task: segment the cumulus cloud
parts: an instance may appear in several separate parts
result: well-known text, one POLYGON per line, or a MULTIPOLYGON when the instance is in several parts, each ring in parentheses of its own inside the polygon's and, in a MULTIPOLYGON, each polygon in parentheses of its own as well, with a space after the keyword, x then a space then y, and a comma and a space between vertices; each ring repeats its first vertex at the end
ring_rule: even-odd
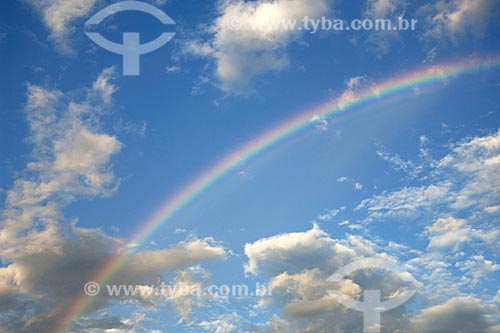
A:
MULTIPOLYGON (((267 277, 272 290, 272 295, 267 297, 266 303, 279 308, 283 318, 275 317, 267 324, 270 332, 290 331, 297 332, 317 331, 334 332, 340 329, 361 329, 363 324, 362 313, 348 310, 335 299, 329 291, 336 289, 355 299, 360 299, 363 289, 379 289, 385 298, 395 296, 405 285, 396 275, 385 272, 383 279, 376 271, 361 270, 346 277, 339 282, 326 282, 328 277, 346 264, 362 258, 377 256, 382 259, 393 261, 392 257, 382 252, 376 244, 359 236, 350 235, 344 239, 333 239, 316 225, 309 231, 283 234, 261 239, 245 246, 245 253, 248 257, 247 272, 260 277, 267 277)), ((384 313, 383 325, 388 331, 406 327, 403 307, 384 313)))
MULTIPOLYGON (((7 193, 6 204, 7 208, 4 212, 3 229, 0 233, 0 238, 7 248, 12 237, 25 228, 34 227, 38 223, 51 226, 51 222, 57 220, 60 215, 60 209, 75 200, 76 197, 94 197, 110 195, 116 190, 117 182, 109 168, 111 159, 121 148, 121 144, 116 137, 99 132, 96 117, 103 110, 97 99, 87 96, 83 102, 65 100, 63 92, 46 89, 40 86, 28 85, 28 93, 25 111, 30 131, 29 141, 32 145, 33 160, 28 164, 25 172, 26 176, 16 179, 13 186, 7 193), (95 100, 96 104, 91 104, 90 100, 95 100)), ((106 71, 97 79, 101 81, 102 75, 107 75, 106 71)))
MULTIPOLYGON (((493 315, 498 312, 498 307, 494 305, 495 298, 479 300, 473 296, 465 296, 462 289, 475 285, 488 274, 498 271, 500 266, 480 255, 466 256, 463 252, 456 255, 436 252, 430 247, 423 252, 413 251, 414 258, 404 263, 400 256, 408 256, 412 251, 406 246, 390 244, 382 245, 358 235, 348 235, 340 240, 332 238, 317 226, 307 231, 283 234, 261 239, 245 246, 245 253, 248 257, 247 272, 262 278, 268 278, 272 293, 261 302, 261 307, 271 306, 279 309, 280 313, 269 320, 265 329, 270 332, 300 332, 314 331, 335 332, 339 330, 351 330, 362 329, 363 317, 361 313, 347 309, 336 301, 329 291, 335 289, 355 299, 361 299, 365 289, 381 290, 381 296, 389 298, 397 295, 407 287, 398 277, 386 272, 366 270, 356 271, 337 283, 326 282, 327 277, 345 264, 364 258, 376 257, 394 262, 398 262, 415 276, 420 281, 410 287, 419 291, 420 306, 409 313, 404 306, 382 313, 381 332, 417 331, 428 332, 495 332, 498 322, 493 315), (392 255, 382 252, 396 249, 392 255), (457 268, 462 274, 452 273, 457 268)), ((441 220, 428 228, 431 238, 466 228, 466 221, 450 218, 441 220)), ((439 245, 453 246, 454 240, 439 245)))
POLYGON ((486 306, 482 304, 480 300, 470 296, 458 297, 452 298, 444 303, 423 309, 420 313, 411 320, 412 328, 417 331, 442 333, 463 332, 489 332, 493 325, 488 318, 489 311, 486 306))
POLYGON ((322 230, 316 224, 312 229, 305 232, 290 233, 262 239, 250 244, 245 244, 245 253, 249 260, 245 267, 245 271, 255 275, 261 272, 272 275, 275 275, 283 272, 296 273, 308 268, 322 267, 326 267, 330 266, 330 271, 346 263, 356 257, 356 253, 351 249, 333 240, 322 230))
POLYGON ((361 287, 350 280, 344 280, 337 285, 329 284, 325 283, 325 277, 321 270, 315 268, 302 271, 301 273, 291 274, 285 272, 273 277, 270 282, 270 286, 275 294, 275 300, 282 304, 283 308, 283 312, 286 316, 297 317, 306 317, 328 311, 335 310, 339 305, 337 301, 327 290, 336 288, 344 294, 348 295, 354 298, 358 298, 361 293, 361 287))
POLYGON ((75 30, 75 22, 89 14, 97 2, 97 0, 22 0, 28 3, 37 11, 46 27, 49 29, 50 33, 49 38, 54 42, 57 49, 58 50, 63 53, 70 54, 74 52, 69 39, 75 30))
MULTIPOLYGON (((112 81, 113 69, 105 69, 89 89, 77 92, 65 93, 40 86, 29 85, 25 110, 29 131, 29 142, 32 147, 31 160, 7 192, 5 205, 0 217, 0 312, 0 325, 4 332, 51 332, 67 318, 67 312, 72 302, 82 294, 82 288, 110 258, 123 254, 129 250, 123 240, 106 235, 102 230, 79 227, 76 219, 69 219, 64 216, 64 209, 75 200, 103 197, 115 193, 119 182, 112 171, 112 162, 122 145, 116 137, 102 132, 99 119, 111 102, 112 93, 117 89, 112 81)), ((188 280, 188 276, 182 272, 205 261, 224 259, 227 251, 213 239, 199 239, 192 238, 166 248, 155 250, 138 250, 130 255, 130 259, 113 278, 109 283, 143 285, 151 284, 168 272, 177 272, 177 280, 188 280)), ((101 328, 129 331, 136 327, 129 321, 110 316, 89 316, 76 324, 76 331, 88 331, 101 328)), ((182 317, 186 317, 190 312, 189 300, 176 297, 169 297, 175 308, 182 317)), ((88 310, 89 315, 113 303, 111 298, 99 296, 88 310)), ((151 299, 139 296, 134 298, 141 304, 151 305, 151 299)))
POLYGON ((98 230, 93 231, 76 227, 74 222, 60 223, 65 220, 61 210, 78 197, 97 197, 111 194, 116 188, 116 181, 109 169, 111 157, 119 151, 121 145, 117 138, 100 132, 94 116, 102 111, 98 98, 89 96, 94 92, 88 92, 82 101, 67 100, 62 92, 28 84, 28 94, 25 110, 30 132, 29 141, 32 145, 32 161, 7 193, 5 208, 2 212, 0 235, 0 259, 7 265, 0 270, 1 291, 9 293, 15 305, 34 314, 28 319, 20 317, 16 318, 2 312, 0 320, 16 332, 45 331, 50 329, 54 318, 60 318, 63 311, 62 306, 79 287, 75 282, 89 276, 84 267, 101 264, 104 256, 114 248, 121 246, 121 242, 106 236, 98 230))
POLYGON ((289 44, 300 40, 302 34, 299 30, 287 28, 283 23, 293 20, 301 20, 306 16, 314 19, 329 12, 329 3, 325 0, 297 0, 247 1, 237 0, 223 2, 220 8, 220 15, 210 28, 211 38, 208 42, 190 41, 185 44, 184 52, 213 59, 215 63, 215 72, 220 87, 224 92, 239 94, 248 94, 251 87, 250 83, 253 78, 263 73, 280 71, 287 67, 289 63, 287 48, 289 44))
MULTIPOLYGON (((415 185, 384 192, 361 201, 355 210, 365 222, 385 220, 398 221, 403 218, 417 221, 422 228, 423 249, 419 250, 407 245, 379 244, 380 240, 369 238, 369 229, 365 228, 363 235, 347 235, 340 239, 333 239, 316 225, 309 231, 284 234, 261 239, 244 247, 249 261, 245 267, 247 273, 260 277, 268 277, 274 294, 266 302, 280 308, 280 317, 276 316, 268 323, 270 332, 291 331, 330 331, 359 328, 359 318, 349 311, 338 314, 339 306, 326 291, 330 288, 323 283, 324 279, 343 263, 374 255, 397 259, 425 286, 420 293, 421 306, 415 313, 387 313, 383 323, 385 331, 400 331, 473 332, 475 327, 481 332, 496 332, 500 326, 494 314, 498 314, 495 295, 482 295, 481 302, 474 296, 479 287, 487 287, 500 271, 496 253, 486 251, 495 249, 500 237, 495 218, 500 201, 498 176, 500 149, 500 131, 479 137, 468 137, 449 145, 441 157, 435 159, 431 153, 431 140, 425 136, 420 137, 419 161, 405 160, 398 155, 385 152, 378 155, 397 170, 405 172, 404 181, 411 180, 415 185)), ((375 281, 354 274, 341 286, 334 286, 355 297, 368 286, 386 291, 388 286, 395 286, 394 281, 379 279, 375 281)), ((338 210, 325 210, 317 219, 325 222, 337 216, 338 210)), ((350 178, 340 177, 338 182, 347 182, 350 178)))

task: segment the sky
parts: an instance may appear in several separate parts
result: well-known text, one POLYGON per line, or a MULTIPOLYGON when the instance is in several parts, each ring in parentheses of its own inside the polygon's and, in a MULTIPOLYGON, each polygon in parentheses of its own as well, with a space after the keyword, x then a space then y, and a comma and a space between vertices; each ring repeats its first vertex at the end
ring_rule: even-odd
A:
POLYGON ((112 3, 131 3, 109 0, 9 0, 0 4, 0 333, 319 332, 364 332, 363 313, 342 305, 331 289, 362 302, 365 290, 379 290, 384 300, 397 299, 405 289, 417 291, 409 301, 382 313, 378 332, 500 333, 500 53, 500 2, 493 0, 449 0, 427 1, 393 0, 212 0, 159 0, 141 1, 167 14, 176 24, 165 25, 148 13, 130 10, 110 14, 94 27, 85 22, 112 3), (123 56, 104 49, 86 35, 95 31, 114 43, 123 43, 123 32, 139 32, 141 44, 151 41, 164 32, 176 33, 170 42, 140 57, 139 75, 124 74, 123 56), (329 29, 327 23, 337 19, 349 26, 353 21, 385 19, 395 24, 402 18, 416 21, 414 29, 329 29), (362 267, 334 283, 326 281, 332 274, 364 259, 388 263, 399 272, 362 267), (131 287, 134 293, 109 294, 112 287, 131 287), (245 294, 224 290, 243 286, 250 290, 245 294))

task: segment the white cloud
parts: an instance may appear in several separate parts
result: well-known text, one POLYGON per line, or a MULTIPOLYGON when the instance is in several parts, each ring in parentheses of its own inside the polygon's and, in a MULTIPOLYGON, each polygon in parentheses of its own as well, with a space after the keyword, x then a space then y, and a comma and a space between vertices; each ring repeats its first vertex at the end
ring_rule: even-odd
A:
POLYGON ((203 329, 210 332, 217 333, 224 333, 235 332, 237 329, 241 320, 240 316, 234 312, 233 313, 220 316, 218 319, 210 321, 205 320, 200 322, 198 325, 203 329))
POLYGON ((256 275, 262 272, 266 274, 275 275, 285 272, 291 273, 295 273, 307 268, 329 267, 329 270, 333 270, 355 257, 355 252, 351 249, 329 238, 327 234, 316 225, 312 229, 305 232, 290 233, 262 239, 250 244, 245 244, 245 253, 249 260, 245 267, 245 272, 256 275))
POLYGON ((475 285, 479 284, 483 280, 487 278, 487 275, 496 271, 500 270, 500 265, 490 260, 486 259, 481 255, 474 255, 469 259, 462 263, 457 264, 464 273, 469 275, 473 278, 471 282, 475 285))
POLYGON ((340 226, 350 225, 348 224, 350 223, 349 220, 345 220, 337 224, 340 226))
POLYGON ((500 304, 500 289, 499 289, 496 295, 493 300, 495 302, 500 304))
POLYGON ((342 108, 357 99, 358 94, 362 89, 370 86, 370 82, 366 76, 357 76, 347 79, 344 83, 345 89, 337 96, 333 96, 334 102, 338 107, 342 108))
POLYGON ((211 239, 201 239, 178 243, 174 248, 147 251, 143 251, 138 253, 132 257, 125 267, 129 275, 135 270, 141 275, 147 274, 148 275, 158 271, 160 267, 172 271, 194 265, 203 260, 212 260, 225 258, 226 252, 224 248, 218 245, 211 239))
POLYGON ((453 151, 442 159, 439 164, 440 168, 445 169, 450 168, 457 171, 460 178, 464 183, 464 185, 457 194, 453 207, 457 209, 462 209, 474 206, 484 209, 500 204, 500 194, 498 190, 500 187, 500 175, 498 171, 500 167, 500 130, 498 132, 488 136, 473 138, 457 144, 453 151))
POLYGON ((165 69, 167 73, 173 73, 180 72, 181 69, 180 66, 172 65, 174 66, 167 66, 165 69))
MULTIPOLYGON (((374 243, 359 236, 350 235, 345 239, 333 239, 316 225, 311 230, 274 236, 262 239, 245 246, 245 252, 249 261, 246 267, 246 271, 261 277, 269 277, 269 284, 272 288, 272 295, 266 297, 266 303, 279 308, 285 319, 273 318, 268 325, 269 332, 289 331, 294 332, 312 332, 361 329, 363 321, 361 313, 349 310, 335 300, 327 290, 338 289, 356 299, 360 296, 363 289, 380 289, 384 295, 395 295, 404 287, 401 280, 396 276, 389 274, 382 279, 371 277, 370 273, 363 270, 354 273, 337 283, 330 283, 325 280, 334 272, 346 264, 367 256, 374 256, 393 261, 392 257, 385 253, 374 243)), ((385 315, 386 320, 385 327, 394 329, 404 327, 404 309, 399 309, 385 315)))
POLYGON ((368 0, 367 2, 366 9, 365 13, 371 17, 382 18, 386 18, 392 16, 396 14, 403 14, 402 8, 405 4, 405 1, 399 0, 368 0))
POLYGON ((274 295, 275 300, 279 303, 285 300, 283 307, 283 313, 287 316, 297 317, 301 318, 334 310, 338 310, 339 306, 338 301, 327 290, 335 288, 343 293, 355 298, 359 296, 361 292, 361 287, 350 280, 344 280, 336 286, 324 282, 325 280, 324 274, 318 269, 309 269, 296 274, 282 273, 272 278, 270 282, 274 295))
POLYGON ((348 182, 349 179, 347 177, 343 176, 338 178, 337 177, 337 182, 341 183, 348 182))
POLYGON ((471 238, 473 231, 471 228, 466 225, 466 221, 462 219, 458 219, 451 217, 447 218, 439 218, 433 225, 426 227, 426 233, 430 235, 429 248, 439 249, 442 248, 449 248, 456 251, 462 243, 467 241, 471 238))
POLYGON ((433 160, 426 149, 420 153, 422 161, 419 165, 413 161, 403 161, 398 155, 383 153, 378 153, 382 158, 389 161, 398 169, 406 170, 409 174, 426 175, 422 178, 428 185, 412 186, 397 190, 385 192, 362 201, 358 206, 358 210, 367 209, 369 213, 369 219, 374 220, 392 217, 414 217, 425 212, 436 214, 438 210, 453 213, 473 210, 490 214, 500 202, 500 194, 497 190, 500 186, 500 176, 498 172, 500 165, 500 131, 483 137, 469 138, 455 144, 447 155, 440 159, 433 160))
MULTIPOLYGON (((26 176, 16 179, 13 186, 7 193, 3 224, 4 228, 0 233, 0 238, 7 248, 9 239, 23 229, 35 226, 39 223, 49 225, 60 217, 60 210, 78 197, 93 197, 111 195, 116 188, 117 182, 114 176, 109 170, 111 158, 120 150, 121 144, 116 137, 99 132, 97 118, 106 102, 101 98, 85 96, 83 101, 67 100, 62 92, 43 88, 39 86, 28 85, 28 95, 25 110, 30 131, 29 140, 32 145, 33 161, 27 164, 26 176)), ((111 96, 101 96, 107 98, 111 96)))
POLYGON ((422 170, 421 166, 417 167, 413 161, 409 160, 405 160, 399 155, 394 153, 390 153, 383 149, 379 149, 376 153, 382 159, 390 164, 394 170, 403 172, 407 174, 411 178, 417 177, 422 170))
MULTIPOLYGON (((190 267, 177 272, 176 276, 170 283, 170 291, 161 297, 157 297, 151 302, 154 304, 160 304, 166 301, 171 302, 176 312, 179 314, 180 318, 179 323, 188 321, 194 307, 199 307, 208 306, 204 303, 208 300, 208 296, 203 295, 202 291, 204 288, 209 275, 207 271, 198 267, 190 267)), ((182 262, 182 257, 178 260, 182 262)))
POLYGON ((370 220, 379 220, 383 218, 404 217, 415 217, 421 210, 435 207, 437 205, 449 203, 453 200, 448 196, 452 185, 447 182, 443 182, 426 186, 414 187, 406 187, 400 190, 380 194, 364 200, 356 207, 357 210, 368 209, 370 220))
MULTIPOLYGON (((112 94, 117 89, 112 82, 113 71, 107 68, 99 77, 90 89, 66 94, 39 86, 29 85, 25 110, 29 131, 29 141, 32 146, 32 160, 7 192, 5 206, 0 216, 0 316, 0 325, 5 333, 53 332, 54 326, 63 319, 71 303, 81 295, 83 285, 92 279, 98 270, 113 256, 129 250, 121 239, 109 236, 99 229, 90 229, 77 226, 76 219, 67 219, 62 212, 69 204, 79 199, 107 196, 115 192, 118 183, 111 169, 113 156, 120 150, 121 144, 116 137, 102 132, 99 123, 100 116, 111 103, 112 94)), ((212 239, 198 239, 191 237, 188 241, 177 243, 169 248, 147 251, 137 249, 130 259, 109 282, 120 284, 152 284, 164 273, 187 269, 206 261, 225 259, 226 250, 212 239)), ((103 327, 109 330, 135 331, 136 325, 112 316, 93 316, 94 312, 110 304, 113 300, 102 295, 95 299, 85 318, 75 326, 77 331, 89 331, 103 327)), ((191 308, 190 299, 173 297, 169 299, 182 317, 188 316, 191 308)), ((144 297, 135 297, 140 303, 151 305, 151 299, 144 297)))
POLYGON ((278 23, 288 20, 302 20, 305 16, 316 18, 327 13, 330 7, 327 0, 299 0, 245 1, 237 0, 223 2, 220 9, 221 13, 211 28, 212 39, 208 43, 204 42, 190 41, 185 44, 184 52, 200 56, 212 58, 215 62, 215 72, 221 89, 226 92, 247 95, 251 89, 250 82, 254 77, 267 72, 276 72, 288 67, 289 61, 286 49, 289 44, 300 39, 302 34, 299 30, 286 28, 278 23), (236 29, 230 27, 234 25, 236 29))
MULTIPOLYGON (((364 11, 364 17, 372 19, 388 19, 396 23, 397 18, 404 15, 408 4, 406 0, 368 0, 366 3, 366 7, 364 11)), ((392 48, 395 42, 399 41, 401 38, 398 31, 388 30, 386 31, 371 31, 365 41, 365 45, 367 45, 369 49, 379 57, 388 54, 392 48)))
POLYGON ((94 83, 92 87, 93 91, 99 94, 101 99, 107 104, 111 103, 111 98, 114 93, 118 90, 118 87, 111 82, 116 78, 116 72, 114 67, 109 67, 101 72, 101 73, 97 79, 94 83))
POLYGON ((348 183, 352 185, 354 189, 358 190, 362 190, 363 189, 363 185, 361 183, 350 178, 345 176, 341 176, 343 177, 339 177, 337 180, 338 183, 348 183))
POLYGON ((313 116, 310 121, 315 123, 315 128, 320 131, 327 131, 328 129, 329 122, 325 119, 318 116, 313 116))
POLYGON ((445 218, 438 218, 435 223, 427 227, 425 232, 429 237, 429 248, 436 250, 449 250, 458 251, 464 243, 472 244, 483 243, 487 245, 494 245, 500 238, 500 231, 496 230, 475 229, 464 220, 451 217, 445 218))
POLYGON ((427 19, 427 29, 424 34, 424 38, 437 39, 447 38, 456 43, 470 35, 477 36, 484 32, 495 12, 495 8, 498 9, 498 2, 494 0, 441 0, 434 3, 425 5, 420 10, 427 19))
POLYGON ((319 215, 318 215, 317 219, 320 221, 330 221, 336 216, 337 216, 340 211, 341 210, 335 209, 330 209, 328 210, 327 210, 323 213, 319 215))
MULTIPOLYGON (((270 331, 333 331, 359 328, 362 318, 340 307, 330 298, 322 281, 342 263, 374 255, 400 259, 405 267, 417 278, 423 309, 414 316, 402 310, 384 314, 383 325, 389 331, 419 330, 426 331, 435 329, 439 332, 456 332, 460 326, 464 332, 473 332, 472 327, 479 327, 485 332, 495 332, 499 320, 492 320, 489 311, 499 311, 493 305, 483 306, 472 296, 487 280, 490 273, 492 280, 500 269, 500 264, 495 262, 496 255, 485 255, 485 249, 496 249, 500 236, 496 223, 492 218, 499 203, 497 162, 500 151, 500 132, 480 137, 468 138, 449 146, 443 157, 435 160, 430 153, 432 146, 431 140, 423 135, 419 139, 419 162, 405 161, 398 156, 395 168, 405 165, 407 175, 417 169, 419 177, 410 178, 416 185, 385 192, 362 201, 356 209, 361 215, 365 209, 368 216, 367 221, 386 219, 399 220, 406 217, 413 219, 424 229, 419 238, 426 237, 428 241, 427 248, 424 241, 422 250, 413 249, 406 244, 386 244, 375 238, 369 238, 369 228, 364 228, 363 235, 347 235, 342 239, 333 239, 316 225, 309 231, 284 234, 261 239, 244 247, 248 260, 245 271, 259 277, 268 277, 274 294, 263 303, 277 307, 284 318, 275 317, 268 323, 270 331), (456 317, 461 324, 456 325, 452 322, 456 317), (460 219, 452 216, 465 216, 460 219), (467 323, 475 323, 469 327, 467 323)), ((395 282, 387 280, 368 281, 355 274, 346 286, 354 294, 368 288, 386 291, 389 286, 396 286, 395 282)), ((338 214, 337 210, 326 211, 318 216, 326 220, 338 214)), ((482 302, 495 302, 494 295, 483 295, 482 302)), ((350 177, 339 177, 338 182, 350 182, 350 177)), ((384 154, 388 159, 393 160, 395 155, 384 154)))
POLYGON ((50 39, 55 43, 56 47, 60 52, 67 53, 74 53, 69 38, 75 31, 75 22, 79 19, 84 17, 90 13, 97 1, 98 0, 23 0, 28 3, 38 12, 47 28, 50 30, 50 39))
POLYGON ((428 137, 424 135, 421 135, 419 138, 419 139, 421 146, 424 145, 428 144, 430 141, 428 137))

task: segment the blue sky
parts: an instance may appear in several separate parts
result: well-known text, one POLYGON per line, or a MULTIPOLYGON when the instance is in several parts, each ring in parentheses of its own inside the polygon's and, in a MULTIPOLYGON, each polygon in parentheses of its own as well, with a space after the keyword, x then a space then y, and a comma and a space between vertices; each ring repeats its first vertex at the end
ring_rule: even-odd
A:
POLYGON ((339 268, 362 258, 380 258, 398 265, 417 280, 409 287, 392 273, 380 278, 354 274, 337 287, 354 298, 362 299, 362 289, 379 288, 388 299, 411 286, 418 294, 403 306, 382 314, 381 332, 500 332, 500 227, 500 150, 499 69, 495 68, 452 77, 428 86, 415 87, 393 98, 383 98, 362 108, 321 122, 285 140, 244 163, 194 199, 141 244, 130 244, 135 232, 167 200, 225 156, 270 129, 320 104, 351 98, 366 89, 376 89, 382 81, 426 67, 437 68, 456 60, 478 61, 499 54, 500 7, 495 0, 448 0, 432 1, 386 0, 341 1, 315 0, 223 1, 159 0, 147 2, 167 13, 177 24, 166 28, 145 12, 119 12, 91 30, 119 43, 122 32, 140 31, 142 42, 152 40, 165 30, 177 33, 169 43, 149 54, 141 55, 140 76, 123 76, 121 56, 105 50, 87 39, 85 21, 115 0, 18 0, 0 3, 0 110, 3 120, 0 129, 0 332, 55 332, 67 318, 68 310, 81 295, 84 286, 113 254, 133 251, 131 258, 108 283, 137 286, 147 291, 161 281, 172 286, 248 285, 251 289, 258 283, 273 286, 273 295, 257 296, 201 297, 179 293, 156 297, 146 294, 112 297, 101 292, 68 328, 67 332, 217 332, 350 332, 364 327, 362 313, 344 308, 329 293, 324 281, 339 268), (308 31, 296 29, 255 29, 255 23, 307 18, 316 19, 417 19, 415 31, 308 31), (233 31, 227 23, 236 16, 242 26, 233 31))

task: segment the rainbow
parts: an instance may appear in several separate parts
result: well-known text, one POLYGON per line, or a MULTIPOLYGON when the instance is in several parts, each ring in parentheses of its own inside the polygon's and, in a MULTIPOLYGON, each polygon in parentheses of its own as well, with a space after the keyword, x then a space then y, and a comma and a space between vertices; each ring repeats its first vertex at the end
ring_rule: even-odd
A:
MULTIPOLYGON (((140 225, 130 242, 140 245, 145 241, 178 212, 220 180, 271 147, 304 130, 316 125, 318 120, 328 119, 363 106, 368 106, 373 102, 423 87, 462 75, 497 68, 500 64, 500 56, 496 56, 463 60, 427 67, 389 79, 378 84, 356 92, 352 91, 348 94, 343 94, 333 101, 329 101, 299 114, 268 130, 226 156, 217 163, 194 179, 173 196, 167 199, 156 212, 140 225)), ((74 321, 84 313, 92 303, 93 298, 82 293, 66 310, 64 318, 53 332, 65 332, 71 328, 74 321)), ((93 280, 101 285, 106 284, 114 275, 133 255, 133 251, 125 251, 110 258, 95 274, 93 280)))

